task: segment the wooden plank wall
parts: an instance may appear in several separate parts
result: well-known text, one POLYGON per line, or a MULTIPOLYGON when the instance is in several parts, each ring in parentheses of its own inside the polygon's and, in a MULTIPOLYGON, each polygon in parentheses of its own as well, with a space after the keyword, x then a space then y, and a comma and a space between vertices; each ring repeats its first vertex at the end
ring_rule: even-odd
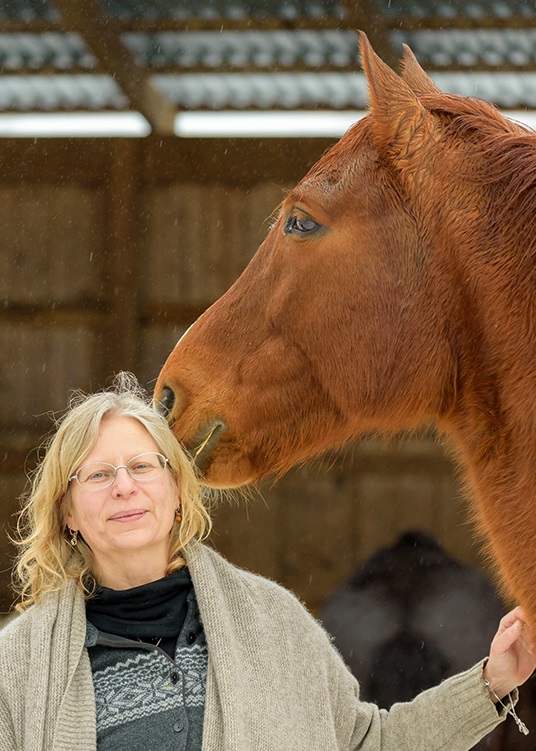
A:
MULTIPOLYGON (((331 143, 322 139, 278 140, 148 139, 142 140, 0 140, 0 283, 2 298, 0 309, 0 477, 2 534, 0 544, 0 610, 8 608, 12 599, 8 586, 12 552, 6 533, 13 528, 26 470, 35 465, 36 447, 51 426, 51 414, 65 408, 70 388, 93 390, 106 384, 115 370, 130 369, 150 389, 163 361, 182 332, 241 272, 268 229, 270 216, 284 194, 331 143)), ((384 448, 371 438, 356 445, 349 460, 338 457, 294 471, 276 485, 263 484, 255 501, 221 502, 215 510, 214 545, 239 564, 273 577, 294 590, 315 611, 329 592, 348 575, 355 564, 408 528, 419 527, 434 532, 453 554, 468 562, 478 560, 478 547, 465 520, 450 460, 435 440, 428 436, 384 448)))

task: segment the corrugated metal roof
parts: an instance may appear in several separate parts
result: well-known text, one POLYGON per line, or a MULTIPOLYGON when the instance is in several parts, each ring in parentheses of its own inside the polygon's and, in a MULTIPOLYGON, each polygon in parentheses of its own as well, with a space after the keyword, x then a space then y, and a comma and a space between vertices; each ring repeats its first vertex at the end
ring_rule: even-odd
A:
POLYGON ((66 33, 46 32, 41 34, 31 33, 20 33, 14 34, 0 33, 0 69, 2 73, 26 70, 38 70, 42 68, 56 69, 60 71, 67 71, 74 68, 83 68, 90 69, 98 66, 98 61, 78 33, 66 33))
POLYGON ((356 32, 345 30, 326 30, 320 31, 298 30, 290 33, 286 31, 169 32, 154 34, 128 33, 123 35, 123 39, 141 65, 157 68, 177 68, 204 67, 216 69, 223 67, 256 67, 260 68, 305 66, 313 68, 329 65, 335 67, 358 66, 358 37, 356 32))
MULTIPOLYGON (((171 100, 179 110, 306 109, 363 109, 367 106, 368 95, 364 75, 357 73, 303 73, 211 74, 196 73, 177 75, 158 74, 151 78, 159 90, 171 100)), ((102 75, 28 75, 26 76, 0 76, 0 111, 23 111, 122 110, 130 108, 128 100, 111 77, 102 75)), ((492 74, 481 72, 458 74, 449 72, 433 74, 433 78, 442 90, 465 96, 474 96, 488 100, 505 109, 536 108, 536 75, 527 73, 502 73, 492 74)))
POLYGON ((515 72, 500 72, 492 74, 485 72, 467 72, 458 74, 450 72, 437 72, 431 76, 442 91, 464 96, 472 96, 490 101, 501 108, 510 109, 536 108, 536 75, 531 73, 515 72))
MULTIPOLYGON (((153 79, 160 90, 165 94, 181 109, 246 109, 250 108, 269 109, 277 108, 296 109, 326 108, 333 109, 362 109, 367 106, 368 94, 365 77, 359 73, 247 74, 228 74, 155 75, 153 79)), ((536 75, 519 73, 498 73, 493 75, 481 72, 460 74, 452 73, 439 73, 432 76, 443 91, 466 96, 474 96, 492 101, 499 107, 515 109, 526 107, 536 107, 536 75)))
POLYGON ((346 12, 343 4, 337 0, 213 0, 202 2, 195 0, 137 0, 133 3, 129 0, 106 0, 106 9, 109 14, 124 20, 136 18, 155 19, 161 18, 182 19, 225 18, 237 20, 252 18, 252 19, 275 18, 291 20, 299 18, 345 18, 346 12))
MULTIPOLYGON (((101 0, 106 12, 122 22, 122 40, 141 70, 180 109, 283 109, 304 108, 359 109, 365 106, 367 98, 363 77, 358 72, 358 40, 340 0, 213 0, 202 3, 192 0, 101 0), (216 19, 236 20, 240 29, 216 31, 141 31, 144 23, 161 20, 216 19), (288 29, 263 29, 263 20, 268 18, 288 22, 288 29), (306 20, 331 19, 329 29, 306 28, 306 20), (291 26, 298 18, 305 22, 295 29, 291 26), (129 30, 129 22, 138 25, 136 30, 129 30)), ((444 74, 441 88, 454 93, 480 96, 508 109, 536 106, 536 28, 439 28, 395 28, 397 19, 465 19, 518 18, 536 21, 536 3, 522 0, 377 0, 378 6, 389 21, 383 38, 389 38, 395 51, 407 42, 426 69, 444 74), (521 70, 517 73, 476 70, 493 66, 513 69, 531 67, 535 72, 521 70), (454 70, 468 71, 457 76, 454 70)), ((130 107, 127 98, 79 34, 61 30, 61 19, 51 0, 0 0, 0 20, 17 20, 28 25, 29 33, 0 33, 0 111, 43 111, 83 109, 122 109, 130 107), (54 22, 53 31, 31 32, 31 22, 54 22)))
MULTIPOLYGON (((283 20, 329 18, 342 19, 347 15, 344 6, 339 0, 206 0, 202 3, 197 0, 101 0, 104 9, 108 15, 123 21, 138 19, 151 21, 165 19, 211 19, 218 18, 234 20, 246 19, 279 18, 283 20)), ((41 0, 2 0, 0 7, 0 20, 5 19, 30 21, 35 20, 57 20, 60 16, 54 6, 53 1, 41 0)))
POLYGON ((515 17, 532 19, 536 17, 536 6, 532 0, 481 0, 377 0, 378 6, 385 15, 396 19, 401 16, 418 18, 441 18, 445 19, 464 18, 478 20, 493 18, 500 19, 517 18, 515 17))
POLYGON ((39 75, 15 76, 5 75, 0 77, 0 111, 64 111, 87 110, 96 111, 112 109, 117 110, 129 109, 129 101, 111 77, 95 75, 73 75, 69 76, 39 75))
MULTIPOLYGON (((110 16, 126 21, 137 19, 149 20, 176 19, 212 19, 217 18, 234 20, 276 18, 284 20, 333 18, 342 20, 348 17, 344 4, 338 0, 206 0, 202 2, 196 0, 102 0, 104 9, 110 16)), ((536 18, 536 3, 525 0, 376 0, 380 12, 391 18, 407 17, 422 18, 466 18, 478 20, 491 18, 506 19, 515 17, 529 19, 536 18)), ((51 0, 2 0, 0 7, 0 19, 23 20, 56 20, 60 17, 51 0)))
MULTIPOLYGON (((226 68, 291 68, 299 66, 307 69, 358 67, 358 38, 356 32, 347 30, 298 30, 294 31, 163 32, 154 34, 125 33, 122 38, 140 66, 156 69, 170 69, 206 68, 211 71, 226 68)), ((408 44, 425 68, 500 66, 522 67, 536 63, 536 29, 474 30, 427 30, 420 31, 392 31, 391 38, 395 49, 401 49, 402 42, 408 44)), ((42 34, 22 33, 12 34, 0 33, 0 71, 35 71, 43 67, 66 71, 73 69, 92 69, 98 66, 98 61, 78 33, 47 32, 42 34)))
POLYGON ((59 14, 53 5, 46 0, 3 0, 0 4, 0 20, 18 20, 28 22, 39 20, 54 21, 59 19, 59 14))
MULTIPOLYGON (((358 38, 356 32, 347 30, 303 31, 299 30, 291 33, 286 31, 168 32, 154 34, 126 33, 122 38, 140 66, 154 68, 179 68, 204 67, 211 69, 226 67, 256 67, 260 68, 304 66, 314 68, 325 66, 340 67, 358 66, 358 38)), ((41 67, 56 68, 60 71, 75 68, 92 68, 98 65, 98 61, 78 33, 47 32, 42 34, 30 33, 0 33, 0 70, 13 71, 37 70, 41 67)))
POLYGON ((480 66, 495 66, 510 65, 514 67, 521 67, 533 64, 536 60, 536 29, 514 29, 494 30, 486 29, 473 29, 469 30, 455 30, 394 31, 391 35, 394 46, 399 49, 404 42, 409 45, 423 66, 436 68, 457 66, 469 68, 480 66))
POLYGON ((310 109, 318 107, 328 107, 332 109, 363 108, 367 100, 367 92, 365 79, 361 74, 301 73, 215 74, 155 75, 153 79, 158 88, 181 109, 272 109, 276 108, 291 109, 310 109))

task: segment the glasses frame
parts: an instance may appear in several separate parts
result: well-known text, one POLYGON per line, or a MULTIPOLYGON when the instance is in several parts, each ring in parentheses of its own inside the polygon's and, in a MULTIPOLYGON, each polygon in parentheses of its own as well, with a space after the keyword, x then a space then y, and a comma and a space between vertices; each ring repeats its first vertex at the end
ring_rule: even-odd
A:
POLYGON ((169 465, 169 459, 159 452, 143 452, 134 456, 124 465, 115 466, 108 462, 90 462, 83 465, 72 475, 68 478, 70 483, 74 479, 82 489, 91 489, 98 490, 105 489, 112 486, 117 477, 117 471, 122 468, 126 470, 130 478, 135 482, 151 482, 161 476, 169 465), (140 457, 146 455, 157 456, 163 460, 162 473, 153 477, 145 478, 133 476, 128 466, 132 462, 140 457), (91 483, 86 482, 84 483, 80 482, 78 475, 85 468, 92 465, 104 465, 113 468, 113 475, 111 481, 105 484, 91 483))

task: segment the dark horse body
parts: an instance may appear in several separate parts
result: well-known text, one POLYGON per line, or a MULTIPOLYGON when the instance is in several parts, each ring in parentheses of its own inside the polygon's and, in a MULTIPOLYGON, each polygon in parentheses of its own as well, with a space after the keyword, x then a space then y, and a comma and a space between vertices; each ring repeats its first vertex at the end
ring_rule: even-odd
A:
POLYGON ((466 472, 476 518, 488 540, 510 595, 526 607, 532 626, 536 628, 536 266, 536 135, 506 119, 488 103, 440 93, 407 49, 401 77, 379 60, 362 34, 361 51, 371 97, 370 113, 325 154, 285 199, 279 217, 243 275, 188 331, 163 366, 154 397, 168 413, 177 434, 195 454, 209 484, 224 487, 255 481, 269 473, 281 473, 300 461, 373 430, 388 435, 431 422, 452 438, 466 472))
POLYGON ((447 677, 468 669, 485 657, 505 608, 489 579, 475 568, 463 565, 449 556, 434 538, 421 531, 406 532, 392 547, 382 549, 358 566, 355 572, 326 601, 320 613, 320 619, 333 638, 336 646, 360 683, 362 698, 387 709, 398 701, 409 701, 422 691, 438 684, 447 677))
MULTIPOLYGON (((471 667, 485 656, 505 608, 489 579, 474 567, 464 565, 450 556, 435 539, 419 530, 404 533, 393 546, 382 549, 360 564, 350 578, 327 599, 320 613, 320 618, 348 666, 359 681, 361 698, 388 710, 395 702, 409 701, 426 689, 453 675, 471 667)), ((480 751, 533 751, 534 739, 520 734, 514 723, 503 723, 474 747, 480 751)), ((536 684, 533 678, 524 688, 520 700, 520 714, 532 729, 536 720, 536 684)))

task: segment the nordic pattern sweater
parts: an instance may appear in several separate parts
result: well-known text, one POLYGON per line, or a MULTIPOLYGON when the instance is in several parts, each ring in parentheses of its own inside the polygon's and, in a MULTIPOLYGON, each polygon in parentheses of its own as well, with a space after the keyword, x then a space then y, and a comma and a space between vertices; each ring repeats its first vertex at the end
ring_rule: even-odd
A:
MULTIPOLYGON (((200 619, 194 590, 191 586, 185 601, 185 617, 177 638, 169 640, 175 643, 170 655, 160 644, 100 631, 88 620, 85 644, 88 649, 92 670, 96 706, 97 746, 99 751, 144 751, 153 748, 163 751, 201 751, 208 654, 206 640, 200 619)), ((137 589, 149 593, 151 584, 137 589)), ((163 607, 176 605, 173 601, 164 601, 163 607)))

